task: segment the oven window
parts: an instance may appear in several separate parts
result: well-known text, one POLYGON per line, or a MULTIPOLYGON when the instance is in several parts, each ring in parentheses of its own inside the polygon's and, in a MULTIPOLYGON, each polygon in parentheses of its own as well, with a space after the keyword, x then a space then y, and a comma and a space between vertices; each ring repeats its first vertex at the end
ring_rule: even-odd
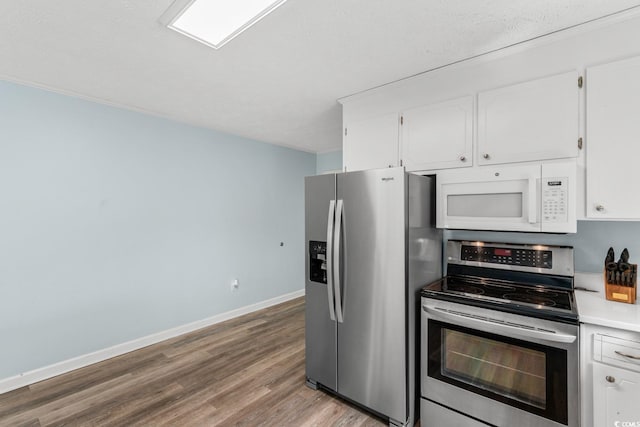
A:
POLYGON ((540 351, 528 349, 523 347, 448 329, 443 329, 442 352, 442 366, 443 374, 460 381, 543 409, 546 405, 546 354, 540 351))
POLYGON ((430 319, 428 323, 428 364, 427 368, 429 376, 472 392, 566 425, 568 421, 567 392, 567 354, 566 350, 445 323, 430 319))
POLYGON ((500 218, 522 218, 523 214, 523 193, 486 193, 484 194, 456 194, 447 196, 447 216, 473 217, 500 218))

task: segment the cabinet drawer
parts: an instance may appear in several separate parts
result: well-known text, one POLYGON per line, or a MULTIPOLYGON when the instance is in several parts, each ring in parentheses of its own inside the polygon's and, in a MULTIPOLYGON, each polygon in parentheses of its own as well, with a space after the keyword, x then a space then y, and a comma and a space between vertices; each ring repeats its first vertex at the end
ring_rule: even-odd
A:
POLYGON ((594 360, 611 365, 616 366, 635 371, 640 372, 640 336, 638 341, 626 339, 600 334, 595 334, 594 339, 593 356, 594 360))

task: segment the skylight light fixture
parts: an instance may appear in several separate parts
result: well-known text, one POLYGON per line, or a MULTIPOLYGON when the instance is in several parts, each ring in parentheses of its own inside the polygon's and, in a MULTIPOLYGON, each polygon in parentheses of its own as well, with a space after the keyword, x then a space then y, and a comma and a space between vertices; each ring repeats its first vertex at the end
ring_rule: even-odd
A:
POLYGON ((169 28, 176 31, 216 49, 221 47, 270 13, 287 0, 193 0, 168 24, 169 28))

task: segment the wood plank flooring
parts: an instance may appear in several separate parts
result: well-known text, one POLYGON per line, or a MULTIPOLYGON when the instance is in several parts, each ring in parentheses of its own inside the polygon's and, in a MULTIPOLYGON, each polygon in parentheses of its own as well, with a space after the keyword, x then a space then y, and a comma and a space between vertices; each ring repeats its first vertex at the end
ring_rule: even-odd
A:
POLYGON ((203 329, 44 381, 0 395, 0 426, 270 426, 383 426, 384 422, 324 392, 312 390, 305 386, 304 361, 304 298, 300 298, 203 329))

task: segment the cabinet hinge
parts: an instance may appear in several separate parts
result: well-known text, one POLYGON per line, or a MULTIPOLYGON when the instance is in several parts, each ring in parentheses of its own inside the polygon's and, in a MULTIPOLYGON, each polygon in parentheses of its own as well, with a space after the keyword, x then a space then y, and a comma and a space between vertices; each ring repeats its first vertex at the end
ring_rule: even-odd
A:
POLYGON ((578 148, 581 150, 583 147, 583 139, 581 136, 578 140, 578 148))
POLYGON ((400 119, 400 124, 403 125, 403 116, 401 116, 400 119))
POLYGON ((578 87, 581 88, 583 87, 583 78, 584 77, 580 76, 578 78, 578 87))
POLYGON ((344 135, 347 136, 347 128, 345 127, 344 131, 344 135))

